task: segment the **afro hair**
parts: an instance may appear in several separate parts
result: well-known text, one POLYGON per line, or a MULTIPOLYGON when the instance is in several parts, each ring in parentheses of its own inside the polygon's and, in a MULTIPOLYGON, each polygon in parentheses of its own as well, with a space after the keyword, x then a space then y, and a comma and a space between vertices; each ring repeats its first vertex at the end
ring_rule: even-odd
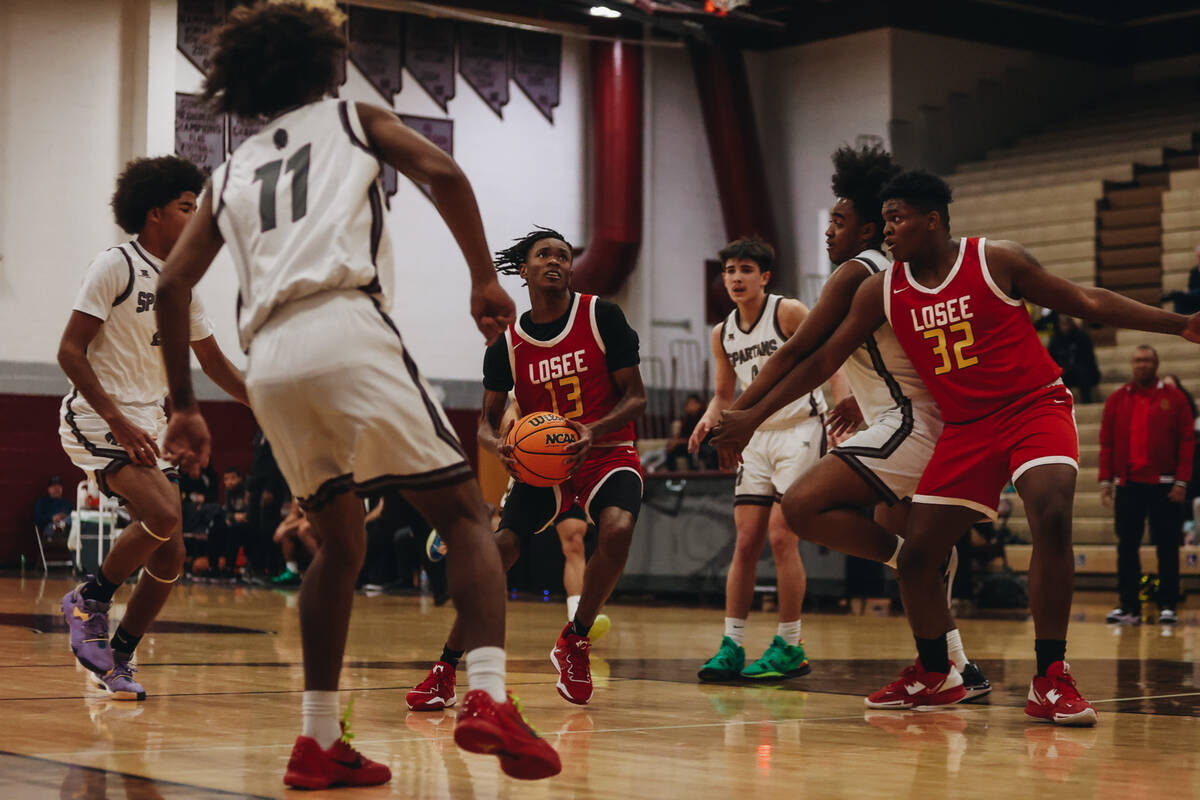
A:
POLYGON ((116 223, 129 234, 139 234, 144 226, 147 213, 152 209, 164 207, 186 192, 200 193, 205 183, 204 173, 192 162, 182 157, 171 155, 154 158, 138 158, 128 163, 118 179, 111 203, 116 223))
POLYGON ((882 202, 879 198, 881 189, 901 172, 901 167, 893 162, 891 154, 878 145, 872 145, 853 148, 847 145, 836 150, 832 157, 835 171, 832 177, 832 189, 835 197, 849 199, 862 223, 875 223, 878 237, 882 242, 883 219, 881 212, 882 202))

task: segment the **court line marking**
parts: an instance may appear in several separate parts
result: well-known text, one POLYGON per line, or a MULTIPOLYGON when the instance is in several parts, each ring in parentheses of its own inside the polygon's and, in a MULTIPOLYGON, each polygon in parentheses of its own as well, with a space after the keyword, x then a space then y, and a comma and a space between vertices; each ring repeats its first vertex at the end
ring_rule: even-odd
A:
MULTIPOLYGON (((138 779, 154 785, 175 786, 198 790, 203 792, 257 800, 273 800, 270 795, 256 795, 243 791, 235 791, 165 779, 161 779, 135 773, 98 767, 71 762, 65 762, 39 755, 31 755, 4 750, 0 750, 0 755, 42 762, 70 768, 73 767, 94 772, 138 779)), ((146 752, 144 750, 128 752, 146 752)), ((92 750, 93 755, 97 754, 92 750)))
MULTIPOLYGON (((1183 697, 1200 696, 1200 691, 1192 692, 1158 695, 1133 697, 1121 697, 1088 701, 1093 704, 1100 703, 1113 703, 1142 700, 1166 699, 1183 697)), ((1176 716, 1174 715, 1163 715, 1166 716, 1176 716)))

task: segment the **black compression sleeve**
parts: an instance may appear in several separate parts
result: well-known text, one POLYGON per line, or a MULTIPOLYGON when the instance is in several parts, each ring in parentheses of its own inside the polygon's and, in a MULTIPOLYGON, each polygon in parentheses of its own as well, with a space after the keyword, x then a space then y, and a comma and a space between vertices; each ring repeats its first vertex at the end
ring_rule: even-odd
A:
POLYGON ((501 336, 487 348, 484 359, 483 370, 483 382, 484 388, 490 391, 505 392, 511 391, 514 385, 511 367, 509 360, 506 337, 501 336))
POLYGON ((608 301, 596 299, 596 320, 600 335, 606 350, 606 362, 610 372, 640 364, 638 335, 628 323, 620 307, 608 301))

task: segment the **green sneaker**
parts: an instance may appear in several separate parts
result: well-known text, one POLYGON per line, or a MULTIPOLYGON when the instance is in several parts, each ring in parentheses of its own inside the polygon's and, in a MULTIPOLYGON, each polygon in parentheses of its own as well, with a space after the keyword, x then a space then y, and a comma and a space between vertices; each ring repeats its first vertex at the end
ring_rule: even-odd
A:
POLYGON ((750 679, 767 679, 790 678, 808 674, 811 670, 802 645, 789 646, 782 637, 776 635, 764 653, 758 660, 741 670, 740 676, 750 679))
POLYGON ((296 586, 301 583, 301 575, 286 569, 279 575, 271 579, 271 584, 278 587, 285 587, 296 586))
POLYGON ((729 636, 724 636, 717 654, 707 661, 700 669, 698 675, 701 681, 725 681, 737 678, 743 669, 745 662, 745 651, 743 647, 736 644, 729 636))

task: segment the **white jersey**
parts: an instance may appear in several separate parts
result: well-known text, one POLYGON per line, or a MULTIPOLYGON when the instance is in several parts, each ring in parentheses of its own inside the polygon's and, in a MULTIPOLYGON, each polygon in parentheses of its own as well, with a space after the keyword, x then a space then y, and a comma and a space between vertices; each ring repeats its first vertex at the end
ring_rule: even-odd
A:
POLYGON ((243 348, 248 350, 253 336, 279 306, 319 293, 334 290, 360 289, 372 295, 385 312, 390 308, 394 279, 391 245, 385 224, 380 162, 369 146, 354 102, 332 99, 311 103, 277 117, 241 145, 212 175, 215 218, 237 268, 239 283, 238 327, 243 348))
MULTIPOLYGON (((783 296, 768 293, 758 316, 748 329, 743 329, 738 308, 734 309, 723 323, 721 337, 723 349, 736 374, 739 393, 752 383, 765 361, 787 340, 780 327, 777 311, 783 296)), ((806 394, 772 414, 758 429, 763 430, 779 429, 789 427, 801 420, 824 413, 827 407, 823 393, 819 390, 806 394)))
MULTIPOLYGON (((88 268, 72 309, 104 321, 97 334, 87 348, 86 356, 103 389, 120 406, 161 405, 167 394, 168 387, 160 349, 155 313, 157 284, 162 262, 150 253, 136 239, 105 251, 95 258, 88 268)), ((190 339, 195 341, 212 336, 212 327, 205 315, 199 299, 193 296, 189 309, 190 339)))
MULTIPOLYGON (((890 323, 885 322, 873 335, 849 357, 842 369, 867 424, 874 425, 884 413, 891 409, 914 405, 934 407, 934 402, 928 390, 897 340, 890 323)), ((866 250, 851 260, 861 265, 872 274, 889 269, 890 263, 884 254, 876 250, 866 250)))

